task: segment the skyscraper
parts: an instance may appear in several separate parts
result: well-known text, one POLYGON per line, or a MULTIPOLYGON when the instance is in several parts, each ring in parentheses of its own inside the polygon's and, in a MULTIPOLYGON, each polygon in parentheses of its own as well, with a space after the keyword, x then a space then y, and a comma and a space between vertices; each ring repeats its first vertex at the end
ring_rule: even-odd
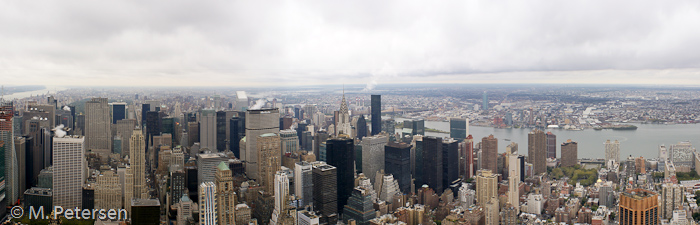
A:
POLYGON ((17 159, 17 155, 14 150, 13 125, 14 108, 12 102, 6 102, 2 99, 0 99, 0 150, 2 150, 1 155, 0 164, 0 183, 5 184, 6 185, 0 185, 0 206, 3 206, 8 203, 14 203, 19 196, 18 184, 19 174, 17 169, 19 165, 17 159))
POLYGON ((352 139, 345 137, 337 137, 326 140, 326 151, 327 163, 337 168, 337 200, 338 204, 336 209, 340 209, 345 205, 346 205, 354 186, 355 162, 354 143, 352 139))
POLYGON ((450 118, 450 137, 452 138, 460 141, 467 137, 467 119, 459 118, 450 118))
POLYGON ((358 163, 363 172, 370 180, 373 184, 375 181, 375 174, 377 171, 384 170, 385 154, 385 147, 388 141, 388 136, 379 135, 378 136, 366 137, 360 142, 360 146, 362 146, 362 162, 358 163))
POLYGON ((546 172, 546 137, 545 133, 541 130, 536 129, 528 133, 528 162, 532 164, 534 168, 532 173, 536 175, 546 172))
POLYGON ((146 103, 145 103, 141 105, 141 125, 142 127, 145 126, 146 122, 147 112, 151 111, 151 108, 150 104, 146 103))
POLYGON ((465 159, 466 175, 463 180, 465 180, 474 176, 475 175, 474 164, 474 145, 473 138, 471 134, 469 134, 465 140, 465 159))
POLYGON ((336 129, 336 136, 340 134, 352 135, 351 127, 350 122, 350 114, 348 106, 346 102, 344 92, 343 93, 342 99, 339 111, 338 119, 336 129))
POLYGON ((279 222, 281 222, 288 204, 288 200, 290 192, 289 187, 289 180, 286 173, 282 171, 277 171, 274 176, 274 208, 270 224, 276 225, 279 224, 284 224, 279 222))
POLYGON ((313 176, 312 169, 312 165, 307 162, 303 161, 295 163, 294 174, 294 188, 295 194, 300 200, 300 206, 305 206, 313 204, 313 182, 312 178, 313 176))
POLYGON ((230 119, 230 127, 229 135, 230 133, 229 141, 230 139, 230 144, 229 146, 235 157, 240 159, 241 155, 240 154, 240 141, 243 136, 244 136, 245 132, 245 128, 243 124, 245 120, 240 117, 238 117, 234 116, 234 117, 230 119))
POLYGON ((684 195, 683 194, 684 190, 683 186, 678 184, 668 183, 663 183, 662 186, 660 210, 660 215, 661 219, 670 219, 673 215, 673 211, 677 209, 682 208, 684 195))
POLYGON ((259 178, 258 181, 266 193, 274 194, 274 185, 275 173, 280 170, 281 164, 281 159, 280 146, 281 142, 279 136, 274 133, 267 133, 259 136, 257 140, 257 158, 259 159, 258 170, 257 174, 259 178))
POLYGON ((64 208, 81 208, 82 200, 82 186, 85 180, 84 173, 87 166, 85 159, 85 138, 81 136, 66 136, 62 137, 53 137, 53 144, 53 202, 53 206, 60 206, 64 208))
POLYGON ((546 143, 547 153, 547 158, 557 158, 556 153, 556 135, 550 132, 548 132, 546 133, 546 137, 547 145, 546 143))
POLYGON ((337 168, 333 166, 324 164, 321 164, 317 166, 313 166, 312 172, 313 172, 313 206, 320 211, 322 217, 326 218, 338 212, 338 203, 337 168))
POLYGON ((479 170, 476 179, 476 189, 477 203, 483 207, 484 207, 487 202, 492 198, 497 197, 498 193, 497 185, 498 181, 498 175, 493 173, 489 170, 479 170))
POLYGON ((360 140, 362 140, 362 138, 367 136, 368 132, 367 131, 367 124, 364 115, 360 115, 358 118, 356 128, 356 137, 360 140))
POLYGON ((449 138, 451 139, 443 139, 442 153, 442 173, 443 179, 442 177, 443 188, 448 188, 452 182, 458 181, 459 177, 459 144, 456 140, 449 138))
POLYGON ((216 153, 206 152, 195 155, 197 159, 196 166, 196 170, 197 176, 189 177, 188 176, 188 180, 193 179, 197 179, 193 182, 196 184, 200 184, 206 182, 215 182, 216 176, 217 166, 222 162, 228 162, 228 157, 223 153, 216 153))
POLYGON ((381 95, 371 95, 371 135, 373 136, 378 134, 382 131, 381 126, 382 122, 381 117, 381 95))
POLYGON ((216 139, 215 137, 216 143, 216 147, 217 151, 222 151, 222 152, 228 149, 227 146, 227 140, 228 138, 227 133, 230 131, 227 131, 227 127, 228 123, 227 118, 229 118, 226 111, 217 111, 216 114, 215 127, 216 139))
POLYGON ((514 206, 515 210, 519 212, 520 198, 519 192, 520 172, 520 167, 518 157, 518 145, 513 142, 506 147, 506 152, 508 160, 508 176, 509 174, 508 183, 509 187, 508 192, 508 203, 514 206))
POLYGON ((238 111, 246 111, 248 108, 249 104, 249 100, 245 91, 237 91, 236 94, 235 110, 238 111))
POLYGON ((246 139, 245 144, 246 145, 245 154, 241 153, 241 159, 246 162, 246 173, 249 178, 254 179, 258 179, 258 156, 257 152, 258 148, 257 141, 260 135, 265 134, 272 133, 276 134, 279 133, 279 110, 275 108, 273 109, 259 109, 246 111, 245 120, 246 139))
POLYGON ((199 189, 199 218, 200 216, 199 223, 202 225, 214 225, 218 224, 218 214, 216 193, 216 185, 212 182, 205 182, 200 184, 199 189))
POLYGON ((605 154, 606 164, 610 161, 612 160, 616 162, 620 162, 619 154, 620 150, 620 144, 618 140, 613 141, 612 143, 609 139, 604 143, 605 147, 605 154))
POLYGON ((370 194, 370 190, 361 186, 359 186, 354 188, 350 198, 348 201, 348 205, 344 205, 343 215, 343 219, 346 224, 349 224, 348 220, 355 220, 357 225, 368 225, 371 223, 369 221, 375 218, 377 213, 374 209, 373 204, 372 197, 370 194))
POLYGON ((427 185, 438 193, 442 193, 443 187, 443 174, 442 176, 443 170, 442 138, 438 137, 423 137, 423 170, 423 183, 427 185))
POLYGON ((212 109, 202 109, 200 113, 201 114, 201 118, 199 122, 200 145, 203 150, 205 148, 217 153, 216 139, 217 141, 216 124, 216 112, 212 109))
POLYGON ((100 209, 122 209, 122 199, 121 184, 119 181, 119 176, 112 171, 105 171, 105 172, 96 177, 95 196, 95 208, 100 209))
POLYGON ((134 130, 132 135, 130 139, 130 159, 130 163, 133 173, 133 194, 132 198, 139 198, 148 199, 147 192, 145 177, 146 173, 145 166, 146 161, 145 154, 145 142, 143 134, 140 128, 134 130))
POLYGON ((107 98, 93 98, 85 103, 85 113, 86 111, 85 120, 85 135, 86 149, 92 150, 97 149, 107 150, 111 149, 111 135, 109 106, 107 98))
POLYGON ((283 154, 292 153, 296 153, 299 149, 299 138, 296 131, 292 129, 288 129, 286 130, 281 130, 279 133, 282 142, 281 147, 281 153, 283 154))
POLYGON ((619 221, 621 225, 643 225, 660 224, 659 218, 657 193, 639 188, 635 189, 629 190, 620 194, 619 207, 619 221))
POLYGON ((115 103, 110 103, 112 110, 112 124, 116 124, 118 120, 126 119, 126 103, 124 102, 117 102, 115 103))
POLYGON ((233 183, 233 179, 231 171, 228 167, 225 162, 220 162, 217 166, 216 179, 215 183, 217 192, 216 191, 218 219, 219 224, 230 225, 235 224, 235 215, 236 197, 235 188, 233 183))
POLYGON ((399 187, 402 193, 409 193, 411 185, 411 178, 410 157, 411 145, 405 143, 395 142, 389 142, 385 147, 385 172, 388 174, 392 174, 398 181, 399 187))
POLYGON ((574 142, 570 139, 568 139, 567 142, 562 143, 561 146, 561 166, 564 167, 568 167, 576 165, 578 163, 577 161, 578 151, 577 146, 577 142, 574 142))
POLYGON ((493 136, 492 134, 487 137, 482 138, 482 154, 479 159, 481 162, 481 169, 487 169, 494 172, 498 171, 498 166, 497 162, 498 156, 498 139, 493 136))
POLYGON ((497 198, 496 197, 492 197, 486 200, 488 201, 484 204, 482 204, 484 208, 485 225, 499 225, 499 221, 500 217, 499 212, 499 203, 497 198))

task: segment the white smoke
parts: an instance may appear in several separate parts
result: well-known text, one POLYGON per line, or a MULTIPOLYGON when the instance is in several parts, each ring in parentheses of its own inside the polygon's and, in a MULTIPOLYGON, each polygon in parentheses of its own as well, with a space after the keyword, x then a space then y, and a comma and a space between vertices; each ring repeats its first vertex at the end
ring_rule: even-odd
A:
POLYGON ((267 102, 266 99, 262 98, 257 100, 256 101, 254 105, 249 108, 252 110, 257 110, 262 108, 265 104, 267 102))
POLYGON ((370 91, 374 89, 378 84, 379 79, 384 79, 394 77, 398 76, 397 75, 396 70, 390 64, 385 62, 381 68, 382 69, 375 70, 371 72, 370 80, 369 81, 363 91, 370 91))
POLYGON ((69 111, 70 113, 71 109, 71 108, 67 106, 64 106, 63 109, 65 111, 69 111))
POLYGON ((66 131, 63 130, 64 126, 65 125, 61 124, 59 125, 54 128, 55 136, 59 138, 61 138, 65 136, 67 134, 66 131))

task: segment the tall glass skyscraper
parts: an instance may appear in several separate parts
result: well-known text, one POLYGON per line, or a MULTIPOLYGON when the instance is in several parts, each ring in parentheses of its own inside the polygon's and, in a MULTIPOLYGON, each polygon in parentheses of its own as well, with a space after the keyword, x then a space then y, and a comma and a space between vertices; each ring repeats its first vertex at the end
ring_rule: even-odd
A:
MULTIPOLYGON (((381 132, 381 95, 371 95, 371 135, 375 135, 381 132)), ((390 133, 390 135, 392 134, 394 133, 390 133)))
POLYGON ((326 141, 326 160, 328 164, 337 168, 337 193, 338 209, 342 209, 343 206, 346 205, 349 198, 354 187, 354 171, 355 165, 354 142, 351 138, 340 137, 338 138, 333 138, 326 141))
POLYGON ((450 137, 459 141, 461 141, 465 138, 466 138, 467 134, 466 127, 467 129, 466 119, 458 118, 450 118, 450 137))

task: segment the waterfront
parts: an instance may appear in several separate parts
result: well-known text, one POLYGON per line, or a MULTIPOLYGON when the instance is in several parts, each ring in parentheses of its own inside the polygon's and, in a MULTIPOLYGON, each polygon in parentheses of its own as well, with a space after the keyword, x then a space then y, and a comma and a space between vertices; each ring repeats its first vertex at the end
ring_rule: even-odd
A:
MULTIPOLYGON (((620 140, 620 156, 623 160, 630 155, 635 157, 642 156, 645 158, 654 158, 658 157, 658 145, 665 144, 666 146, 683 141, 691 141, 697 149, 697 144, 700 143, 700 125, 696 124, 677 124, 673 125, 651 124, 635 124, 639 128, 636 130, 597 130, 589 129, 578 131, 559 129, 546 129, 557 136, 557 156, 560 157, 560 144, 568 139, 578 142, 578 158, 603 158, 605 154, 604 149, 604 142, 608 139, 612 141, 616 140, 620 140)), ((488 127, 469 126, 469 133, 475 138, 475 143, 480 142, 482 138, 492 134, 499 140, 498 147, 499 152, 505 152, 505 147, 511 142, 516 142, 519 146, 519 153, 523 155, 527 155, 527 135, 530 129, 504 129, 488 127), (507 142, 505 139, 511 139, 507 142)), ((440 121, 425 121, 425 128, 432 128, 445 131, 449 131, 449 123, 440 121)), ((440 133, 426 132, 426 135, 431 136, 448 137, 450 134, 440 133)), ((396 118, 397 123, 405 119, 400 118, 396 118)))

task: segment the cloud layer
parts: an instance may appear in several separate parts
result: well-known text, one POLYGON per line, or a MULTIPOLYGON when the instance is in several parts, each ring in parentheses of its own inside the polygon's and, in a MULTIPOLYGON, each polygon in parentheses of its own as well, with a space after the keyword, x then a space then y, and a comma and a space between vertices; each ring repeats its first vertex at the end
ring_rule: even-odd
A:
POLYGON ((543 1, 415 1, 407 0, 371 1, 367 0, 351 1, 212 1, 157 0, 153 1, 12 1, 0 6, 0 75, 8 84, 103 85, 225 86, 345 83, 366 83, 369 90, 379 83, 461 82, 602 83, 682 84, 700 84, 700 1, 543 1))

